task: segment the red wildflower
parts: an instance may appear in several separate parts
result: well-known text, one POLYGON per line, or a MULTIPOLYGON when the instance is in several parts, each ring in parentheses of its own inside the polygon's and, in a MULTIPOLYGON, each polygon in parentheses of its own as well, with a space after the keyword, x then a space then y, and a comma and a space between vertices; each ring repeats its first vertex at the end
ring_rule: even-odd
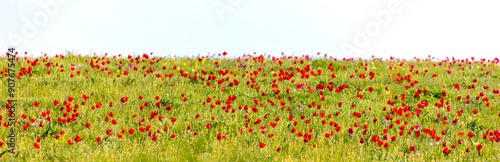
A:
POLYGON ((80 142, 82 140, 80 136, 76 135, 75 140, 76 142, 80 142))
POLYGON ((410 151, 413 152, 415 151, 415 146, 410 146, 410 151))
POLYGON ((443 153, 447 155, 448 154, 452 151, 446 147, 445 149, 444 147, 443 153))
POLYGON ((263 148, 267 145, 265 144, 261 142, 260 141, 259 146, 261 148, 263 148))
POLYGON ((34 146, 36 149, 40 149, 40 145, 39 144, 35 142, 34 145, 34 146))

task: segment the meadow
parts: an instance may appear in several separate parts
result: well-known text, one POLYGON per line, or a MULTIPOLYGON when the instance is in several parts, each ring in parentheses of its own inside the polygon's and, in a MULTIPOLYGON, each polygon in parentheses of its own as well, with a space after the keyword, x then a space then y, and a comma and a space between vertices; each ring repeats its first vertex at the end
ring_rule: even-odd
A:
POLYGON ((0 148, 2 161, 132 161, 353 161, 433 161, 500 161, 500 98, 499 59, 490 60, 474 58, 437 60, 430 57, 407 59, 373 57, 369 59, 337 58, 322 55, 308 56, 274 56, 251 54, 228 58, 225 52, 214 56, 184 57, 159 57, 152 53, 135 55, 83 55, 68 53, 49 57, 45 55, 34 57, 20 51, 12 61, 3 54, 0 60, 0 125, 0 148), (16 131, 15 153, 9 152, 8 139, 11 129, 16 131), (12 77, 15 81, 15 96, 11 98, 7 81, 12 77), (8 111, 11 104, 15 104, 15 112, 8 111), (13 63, 17 66, 9 71, 9 63, 13 63), (16 120, 8 119, 13 112, 16 120), (15 99, 17 103, 8 103, 10 99, 15 99))

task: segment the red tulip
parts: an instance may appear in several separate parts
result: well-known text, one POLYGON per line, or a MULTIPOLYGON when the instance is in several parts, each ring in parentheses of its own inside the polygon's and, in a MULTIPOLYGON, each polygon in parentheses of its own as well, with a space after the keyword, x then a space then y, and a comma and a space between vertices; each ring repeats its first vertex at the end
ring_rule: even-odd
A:
POLYGON ((36 149, 40 149, 40 145, 39 144, 35 142, 34 145, 34 146, 36 149))
POLYGON ((476 150, 481 150, 483 146, 480 144, 476 147, 478 149, 476 150))
POLYGON ((263 148, 267 145, 264 143, 260 142, 259 145, 260 148, 263 148))
POLYGON ((415 146, 410 146, 410 151, 413 152, 415 151, 415 146))
POLYGON ((446 147, 445 149, 444 147, 443 153, 447 155, 448 154, 452 151, 446 147))

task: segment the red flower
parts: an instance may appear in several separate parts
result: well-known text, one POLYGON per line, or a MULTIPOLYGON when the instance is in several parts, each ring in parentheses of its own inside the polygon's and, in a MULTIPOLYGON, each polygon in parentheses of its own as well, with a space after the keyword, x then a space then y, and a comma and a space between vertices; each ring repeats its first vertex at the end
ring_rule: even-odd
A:
POLYGON ((259 146, 261 148, 263 148, 267 145, 265 144, 261 142, 260 141, 259 146))
POLYGON ((69 145, 73 145, 74 143, 71 138, 70 140, 69 138, 68 143, 69 145))
POLYGON ((76 135, 75 140, 76 142, 80 142, 82 140, 80 136, 76 135))
POLYGON ((40 149, 40 145, 39 144, 35 142, 34 145, 34 146, 36 149, 40 149))
POLYGON ((415 151, 415 146, 410 146, 410 151, 413 152, 415 151))
POLYGON ((448 154, 452 151, 446 147, 445 149, 444 147, 443 153, 447 155, 448 154))
POLYGON ((354 131, 352 127, 348 129, 349 134, 352 134, 354 131))
POLYGON ((467 136, 470 138, 474 137, 475 135, 471 132, 469 132, 467 136))
POLYGON ((171 138, 175 138, 176 136, 177 135, 173 134, 172 133, 171 138))
POLYGON ((483 146, 480 144, 476 147, 478 149, 476 150, 481 150, 483 146))
POLYGON ((222 132, 221 134, 220 132, 217 137, 218 140, 222 140, 223 136, 222 132))
POLYGON ((128 131, 130 133, 128 134, 133 134, 135 130, 132 128, 128 131))
POLYGON ((122 97, 121 100, 122 103, 124 103, 128 101, 128 97, 122 97))
POLYGON ((85 127, 89 128, 90 127, 90 123, 86 123, 85 127))
POLYGON ((34 103, 35 108, 36 107, 40 106, 39 105, 39 104, 36 100, 34 103))

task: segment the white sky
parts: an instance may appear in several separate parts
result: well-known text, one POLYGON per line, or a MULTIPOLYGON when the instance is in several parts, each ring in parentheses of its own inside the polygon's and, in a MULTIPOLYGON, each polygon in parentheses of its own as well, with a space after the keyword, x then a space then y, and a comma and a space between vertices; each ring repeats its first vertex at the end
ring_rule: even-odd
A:
MULTIPOLYGON (((139 54, 153 52, 157 55, 167 55, 188 56, 227 51, 229 55, 238 56, 244 53, 253 53, 278 55, 282 52, 297 55, 323 53, 339 58, 352 56, 365 58, 374 55, 378 57, 394 56, 407 58, 433 56, 439 57, 452 56, 463 58, 467 57, 492 58, 500 56, 500 20, 499 0, 464 1, 460 0, 348 0, 183 0, 142 1, 120 0, 63 0, 0 0, 0 51, 6 51, 9 45, 16 44, 17 51, 27 51, 34 56, 44 52, 52 56, 71 49, 79 54, 99 53, 122 54, 139 54), (358 33, 355 28, 363 30, 370 25, 379 25, 380 32, 368 37, 369 42, 362 46, 353 42, 358 33), (388 7, 394 1, 399 2, 396 8, 399 12, 390 14, 391 18, 384 27, 372 16, 371 12, 388 12, 388 7), (52 17, 39 3, 53 2, 58 8, 52 17), (37 32, 24 32, 28 25, 38 20, 47 20, 45 24, 34 25, 37 32), (342 51, 343 44, 348 44, 358 49, 356 53, 346 53, 342 51), (214 4, 225 7, 226 11, 219 15, 214 4), (25 41, 14 43, 10 40, 17 37, 25 41), (50 15, 45 19, 41 17, 35 19, 36 15, 50 15)), ((374 27, 368 29, 375 31, 374 27)), ((49 8, 54 10, 54 5, 49 8)))

